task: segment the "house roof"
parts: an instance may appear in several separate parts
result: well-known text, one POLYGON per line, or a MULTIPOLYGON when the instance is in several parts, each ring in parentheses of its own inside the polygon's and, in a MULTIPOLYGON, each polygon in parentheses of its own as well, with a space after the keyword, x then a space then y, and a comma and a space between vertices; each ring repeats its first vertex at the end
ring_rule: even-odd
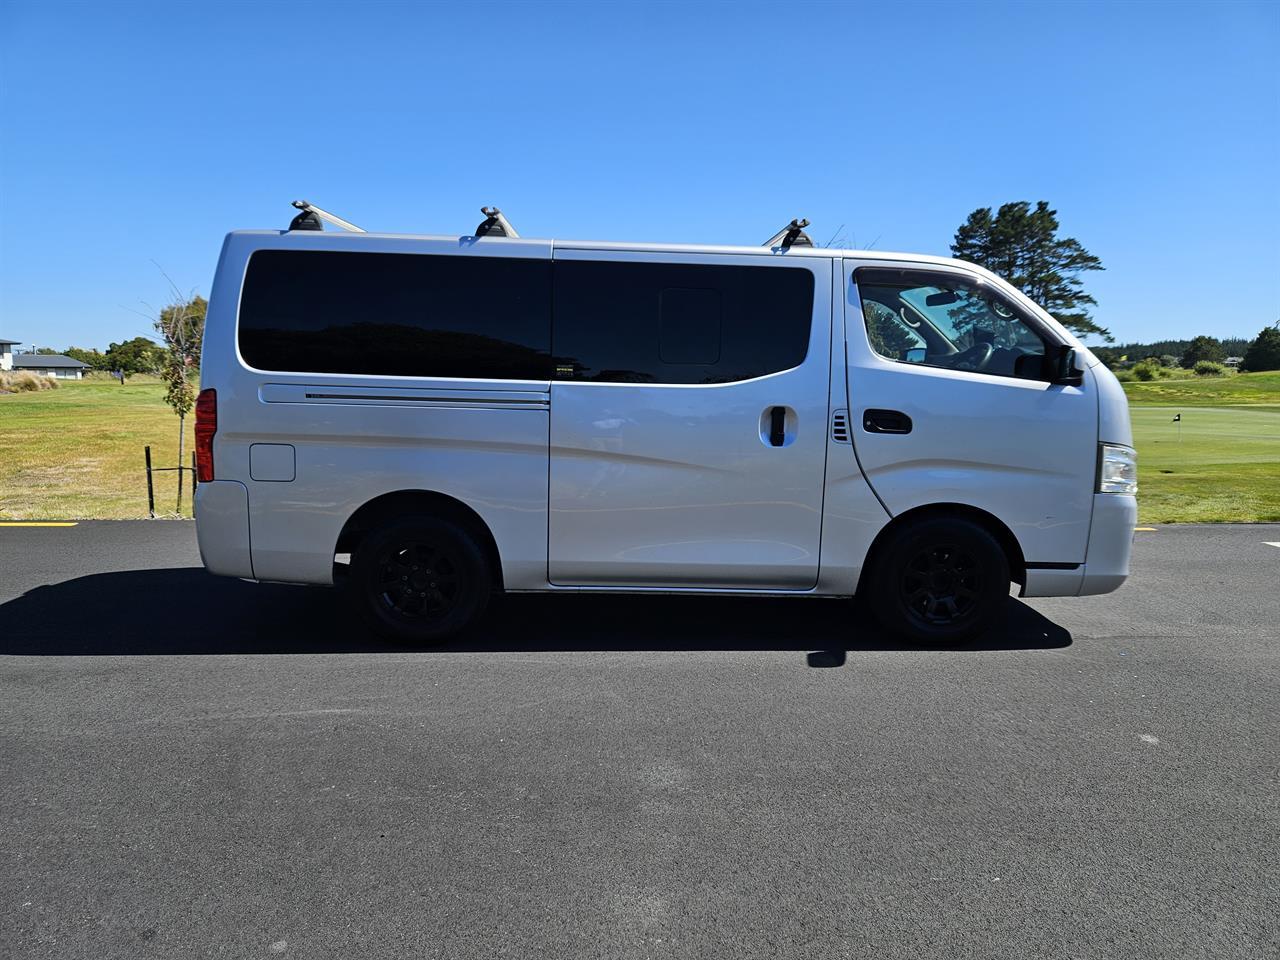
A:
POLYGON ((61 355, 17 354, 13 356, 13 365, 15 369, 32 368, 76 368, 87 369, 89 365, 69 357, 61 355))
POLYGON ((21 343, 21 341, 14 341, 8 340, 4 338, 0 338, 0 345, 16 345, 21 343))

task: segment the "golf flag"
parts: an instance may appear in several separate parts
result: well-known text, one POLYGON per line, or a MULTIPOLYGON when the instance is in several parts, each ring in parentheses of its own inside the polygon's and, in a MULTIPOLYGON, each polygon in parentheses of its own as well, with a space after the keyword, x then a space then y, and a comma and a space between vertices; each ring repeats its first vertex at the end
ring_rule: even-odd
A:
POLYGON ((1175 416, 1171 422, 1180 422, 1181 418, 1181 414, 1180 413, 1176 415, 1175 416))

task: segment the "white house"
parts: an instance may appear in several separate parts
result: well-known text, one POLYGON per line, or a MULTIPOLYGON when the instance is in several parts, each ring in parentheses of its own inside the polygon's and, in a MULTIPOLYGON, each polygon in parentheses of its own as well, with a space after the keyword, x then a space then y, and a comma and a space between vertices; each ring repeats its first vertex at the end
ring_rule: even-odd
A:
POLYGON ((0 338, 0 370, 9 371, 29 371, 39 376, 61 379, 82 379, 85 371, 89 369, 87 364, 66 356, 29 353, 13 353, 11 349, 19 343, 0 338))

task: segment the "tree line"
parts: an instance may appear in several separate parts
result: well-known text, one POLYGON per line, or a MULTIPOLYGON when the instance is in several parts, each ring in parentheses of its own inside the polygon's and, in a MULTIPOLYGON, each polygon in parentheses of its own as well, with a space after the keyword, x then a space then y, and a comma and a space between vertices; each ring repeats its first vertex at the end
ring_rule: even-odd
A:
MULTIPOLYGON (((202 334, 207 305, 205 298, 197 295, 188 298, 175 298, 174 302, 162 309, 154 324, 165 340, 165 344, 161 344, 141 335, 119 343, 111 342, 105 352, 95 348, 71 346, 59 351, 49 347, 38 347, 33 352, 40 355, 61 354, 86 364, 91 370, 119 374, 126 378, 138 374, 164 374, 166 368, 175 365, 175 351, 169 336, 175 325, 185 331, 180 335, 188 339, 194 338, 197 345, 194 356, 198 357, 198 342, 202 334)), ((179 349, 176 353, 191 355, 191 348, 184 343, 184 349, 179 349)))
MULTIPOLYGON (((1130 361, 1171 356, 1179 359, 1193 342, 1191 338, 1158 340, 1148 343, 1132 342, 1101 348, 1093 348, 1093 352, 1100 355, 1104 353, 1117 359, 1124 357, 1130 361)), ((1242 356, 1252 342, 1250 339, 1242 337, 1228 337, 1217 339, 1225 356, 1242 356)))
POLYGON ((1247 372, 1255 372, 1280 369, 1280 323, 1263 329, 1255 339, 1233 338, 1218 339, 1207 335, 1201 335, 1189 340, 1158 341, 1152 344, 1128 344, 1116 347, 1096 347, 1091 350, 1105 365, 1112 368, 1139 363, 1155 363, 1161 366, 1191 369, 1203 362, 1220 364, 1229 357, 1240 357, 1239 370, 1247 372))
POLYGON ((1243 358, 1239 366, 1242 371, 1259 371, 1280 369, 1280 327, 1272 326, 1263 329, 1254 340, 1236 337, 1219 339, 1204 335, 1187 340, 1164 340, 1148 344, 1134 343, 1111 347, 1096 347, 1091 350, 1103 363, 1112 368, 1146 362, 1166 367, 1194 368, 1200 362, 1221 363, 1229 357, 1243 358))

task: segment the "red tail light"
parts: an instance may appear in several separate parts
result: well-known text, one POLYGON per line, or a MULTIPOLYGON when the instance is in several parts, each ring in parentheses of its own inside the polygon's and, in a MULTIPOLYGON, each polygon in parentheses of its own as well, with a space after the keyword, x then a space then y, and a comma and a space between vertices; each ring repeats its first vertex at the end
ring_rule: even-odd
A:
POLYGON ((214 478, 213 440, 217 427, 217 413, 216 390, 208 387, 199 393, 195 407, 196 416, 195 427, 195 448, 197 475, 199 482, 211 482, 214 478))

